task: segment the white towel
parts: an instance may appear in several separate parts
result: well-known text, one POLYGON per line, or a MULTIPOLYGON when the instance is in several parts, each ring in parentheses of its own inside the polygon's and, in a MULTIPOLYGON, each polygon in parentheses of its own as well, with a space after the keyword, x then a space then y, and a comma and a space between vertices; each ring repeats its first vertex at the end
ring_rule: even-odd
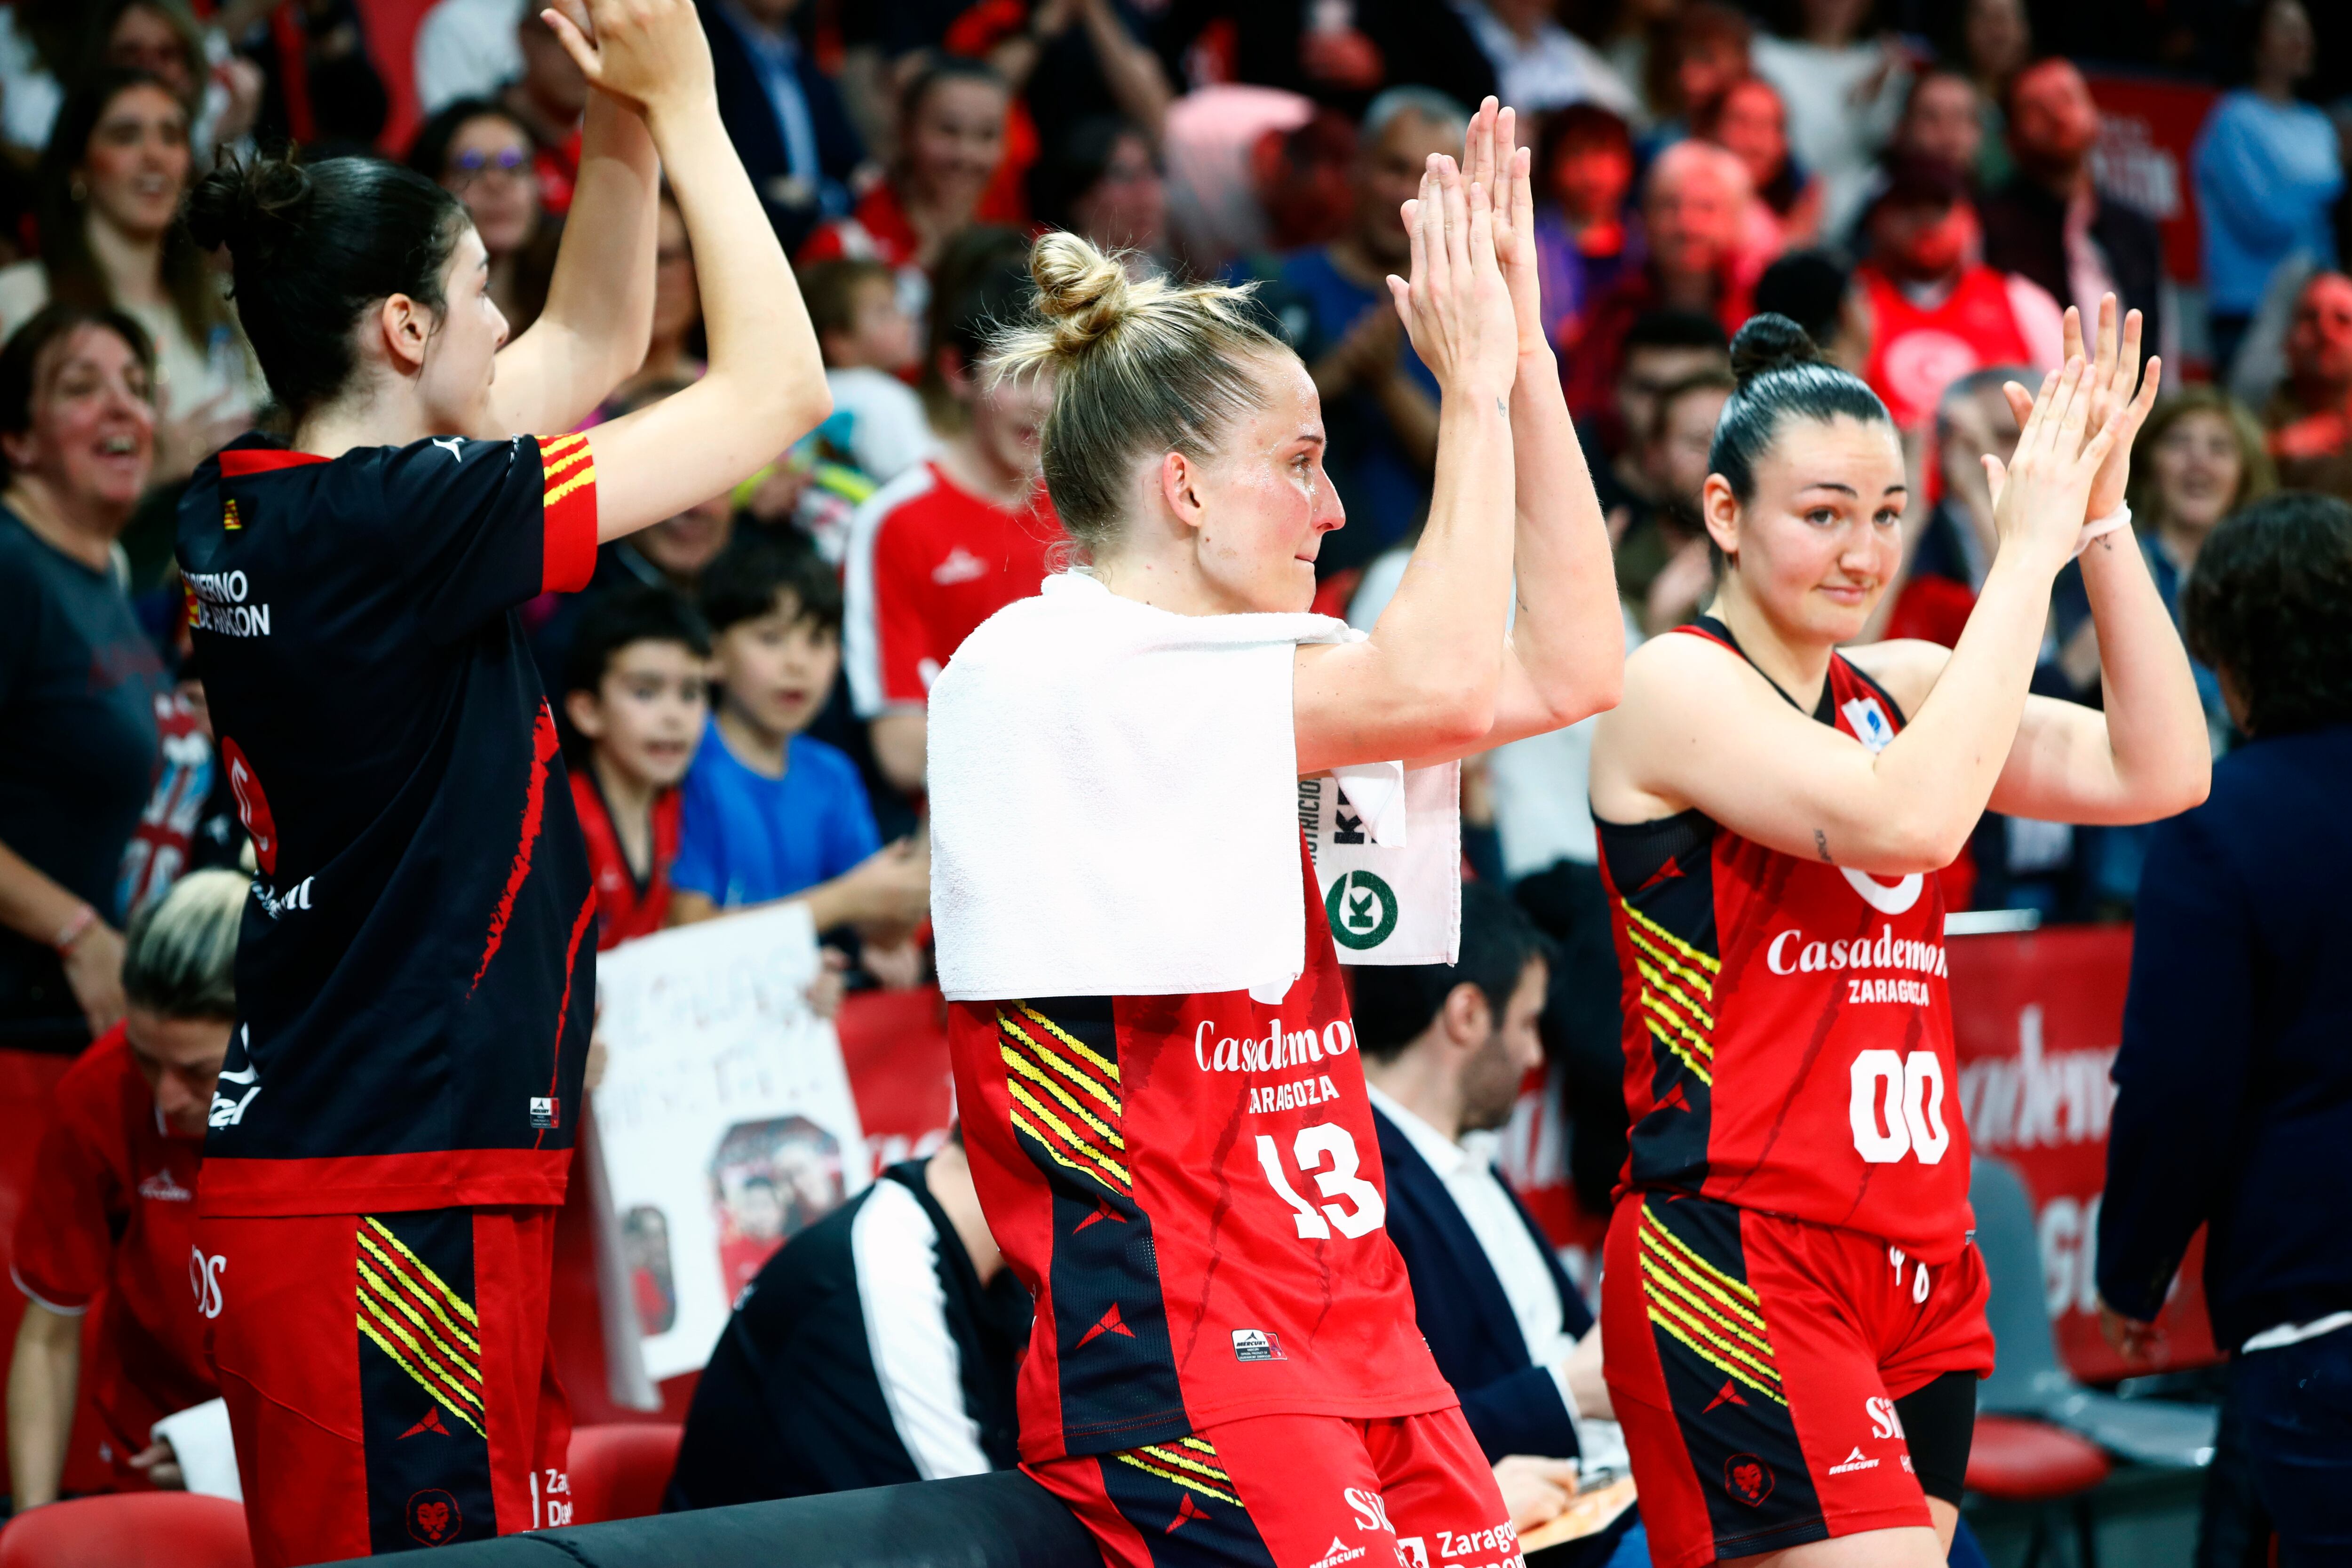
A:
POLYGON ((1299 779, 1292 723, 1294 657, 1298 645, 1360 639, 1339 620, 1309 614, 1177 615, 1118 597, 1087 574, 1065 572, 990 619, 967 638, 930 689, 928 750, 933 861, 932 910, 941 987, 955 1001, 1075 994, 1180 994, 1244 990, 1277 999, 1305 967, 1297 853, 1304 825, 1347 962, 1453 963, 1459 933, 1458 767, 1405 771, 1397 762, 1342 771, 1343 808, 1319 780, 1299 779))

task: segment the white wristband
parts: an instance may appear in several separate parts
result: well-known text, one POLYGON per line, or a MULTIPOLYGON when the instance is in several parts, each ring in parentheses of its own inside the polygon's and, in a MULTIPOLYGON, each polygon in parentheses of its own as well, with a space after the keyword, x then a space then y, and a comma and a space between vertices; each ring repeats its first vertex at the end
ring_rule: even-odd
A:
POLYGON ((2119 504, 2116 510, 2101 518, 2085 521, 2071 558, 2079 558, 2094 541, 2111 531, 2128 527, 2132 518, 2131 510, 2127 502, 2119 504))

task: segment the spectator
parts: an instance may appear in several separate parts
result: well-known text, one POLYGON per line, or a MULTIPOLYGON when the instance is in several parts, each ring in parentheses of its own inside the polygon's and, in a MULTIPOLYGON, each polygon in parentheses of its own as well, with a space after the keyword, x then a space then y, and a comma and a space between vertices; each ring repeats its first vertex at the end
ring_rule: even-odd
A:
POLYGON ((1399 216, 1402 204, 1415 195, 1429 154, 1459 151, 1468 117, 1458 105, 1425 89, 1402 87, 1382 94, 1366 111, 1354 174, 1355 209, 1350 228, 1328 245, 1296 254, 1283 263, 1279 282, 1305 303, 1308 327, 1296 346, 1317 384, 1329 443, 1324 463, 1353 527, 1325 541, 1317 564, 1324 574, 1363 563, 1411 530, 1426 502, 1437 432, 1437 384, 1407 343, 1383 279, 1408 268, 1411 244, 1399 216))
POLYGON ((2038 61, 2013 78, 2007 104, 2010 146, 2019 172, 1983 204, 1984 260, 1997 269, 2025 276, 2060 302, 2081 310, 2087 329, 2105 293, 2115 292, 2123 310, 2140 310, 2147 345, 2176 361, 2165 334, 2162 240, 2154 221, 2137 209, 2098 192, 2093 178, 2090 156, 2098 138, 2101 116, 2080 71, 2067 59, 2053 58, 2038 61))
POLYGON ((1157 47, 1175 77, 1187 52, 1204 44, 1218 57, 1224 79, 1278 88, 1303 95, 1350 120, 1361 119, 1374 98, 1402 85, 1425 88, 1458 104, 1474 104, 1497 90, 1495 70, 1475 39, 1468 24, 1453 6, 1426 0, 1350 0, 1339 7, 1312 0, 1172 0, 1157 31, 1157 47))
POLYGON ((1622 367, 1609 389, 1607 405, 1600 416, 1580 423, 1580 437, 1587 447, 1588 463, 1613 536, 1622 538, 1634 512, 1654 500, 1637 436, 1654 426, 1658 395, 1680 382, 1705 370, 1728 367, 1728 337, 1713 316, 1694 312, 1658 311, 1636 319, 1622 341, 1622 367))
POLYGON ((1620 79, 1637 93, 1637 103, 1628 118, 1636 130, 1646 132, 1659 120, 1672 117, 1677 109, 1672 80, 1672 29, 1683 7, 1683 0, 1596 0, 1591 5, 1571 2, 1562 6, 1570 29, 1593 40, 1620 79))
POLYGON ((2284 484, 2352 499, 2352 278, 2337 270, 2311 277, 2297 300, 2285 344, 2288 374, 2264 412, 2270 447, 2284 484))
MULTIPOLYGON (((1535 1220, 1495 1171, 1496 1131, 1510 1120, 1523 1079, 1544 1060, 1538 1024, 1549 984, 1543 937, 1501 889, 1475 882, 1463 888, 1459 961, 1453 964, 1362 967, 1355 973, 1355 1023, 1389 1192, 1386 1225, 1411 1277, 1417 1321, 1441 1371, 1461 1396, 1463 1414, 1490 1465, 1518 1455, 1623 1468, 1622 1436, 1615 1430, 1591 1314, 1535 1220)), ((1604 1538, 1580 1542, 1570 1562, 1605 1563, 1623 1525, 1604 1538)), ((1530 1510, 1520 1527, 1544 1522, 1541 1510, 1530 1510)))
POLYGON ((1850 300, 1851 270, 1825 250, 1816 249, 1786 252, 1763 271, 1754 291, 1754 310, 1785 315, 1801 326, 1832 363, 1860 374, 1867 356, 1867 343, 1858 330, 1850 300))
POLYGON ((541 208, 558 218, 569 214, 581 159, 583 119, 590 89, 581 70, 543 20, 540 8, 525 5, 515 25, 523 70, 498 94, 497 101, 530 138, 541 208))
POLYGON ((2352 763, 2352 509, 2334 499, 2282 493, 2227 519, 2206 542, 2186 595, 2192 649, 2217 670, 2247 743, 2217 764, 2207 803, 2155 827, 2137 921, 2096 1247, 2101 1326, 2127 1361, 2145 1362, 2154 1339, 2151 1330, 2193 1232, 2206 1226, 2204 1288, 2215 1341, 2230 1356, 2231 1401, 2242 1416, 2254 1489, 2276 1527, 2281 1568, 2336 1562, 2352 1532, 2352 1452, 2345 1446, 2340 1391, 2352 1364, 2352 1218, 2334 1180, 2352 1145, 2352 1003, 2336 979, 2350 940, 2340 890, 2352 870, 2352 834, 2339 803, 2352 763))
POLYGON ((1788 139, 1797 162, 1821 180, 1824 187, 1822 233, 1842 234, 1849 227, 1865 195, 1872 163, 1889 140, 1906 97, 1912 71, 1892 35, 1864 36, 1874 9, 1871 0, 1796 0, 1794 36, 1769 34, 1755 39, 1754 71, 1776 88, 1789 111, 1788 139))
POLYGON ((1667 386, 1656 397, 1652 423, 1643 433, 1638 447, 1651 502, 1638 511, 1617 542, 1616 567, 1620 591, 1642 637, 1652 637, 1690 620, 1714 589, 1714 564, 1699 509, 1717 421, 1736 384, 1727 369, 1711 365, 1667 386))
POLYGON ((1982 133, 1975 182, 1979 189, 1998 189, 2014 174, 2016 166, 2010 154, 2004 110, 2014 78, 2032 59, 2032 25, 2022 0, 1965 0, 1960 11, 1958 56, 1977 90, 1982 133))
POLYGON ((575 738, 568 777, 588 854, 597 910, 599 951, 661 930, 668 923, 672 870, 680 845, 683 782, 708 717, 710 637, 701 616, 676 593, 641 586, 604 595, 588 607, 572 639, 564 672, 563 712, 575 738))
POLYGON ((1764 227, 1757 247, 1776 256, 1783 247, 1810 246, 1817 237, 1822 224, 1822 184, 1795 162, 1789 149, 1786 111, 1778 91, 1763 78, 1748 78, 1726 90, 1695 128, 1697 134, 1734 153, 1747 169, 1764 227))
POLYGON ((190 114, 190 139, 199 166, 208 165, 218 151, 249 134, 260 109, 264 78, 253 63, 229 51, 225 39, 215 39, 220 57, 216 65, 211 57, 206 34, 181 0, 111 0, 103 26, 99 58, 104 66, 150 73, 164 82, 182 100, 190 114))
POLYGON ((489 257, 488 295, 507 320, 511 335, 524 332, 544 310, 561 236, 561 225, 544 216, 530 128, 498 103, 483 100, 460 100, 448 104, 420 128, 409 152, 409 164, 461 199, 489 257))
MULTIPOLYGON (((1951 647, 1988 574, 1999 544, 1990 485, 1983 460, 1988 455, 2006 458, 2015 448, 2021 427, 2001 387, 2010 381, 2032 386, 2036 374, 2026 364, 1995 363, 1958 375, 1942 389, 1935 405, 1934 443, 1940 490, 1919 526, 1906 530, 1911 548, 1904 583, 1888 594, 1895 601, 1885 636, 1922 637, 1951 647)), ((2154 445, 2144 434, 2137 445, 2144 454, 2154 445)))
MULTIPOLYGON (((1123 118, 1142 131, 1149 147, 1155 144, 1172 97, 1169 77, 1160 60, 1146 42, 1153 15, 1162 6, 1129 0, 1032 0, 1024 17, 1017 7, 995 8, 1020 25, 983 51, 1033 119, 1037 145, 1058 147, 1083 121, 1105 117, 1123 118)), ((970 21, 992 13, 974 6, 950 30, 949 47, 960 55, 983 52, 965 46, 960 31, 970 21)))
POLYGON ((887 266, 868 258, 817 262, 803 271, 803 289, 824 358, 835 411, 820 429, 824 438, 872 479, 886 483, 934 453, 938 447, 919 396, 899 376, 919 362, 915 324, 899 304, 894 276, 887 266))
POLYGON ((263 76, 261 106, 255 133, 264 142, 372 152, 387 121, 392 100, 371 58, 359 0, 301 0, 269 9, 265 46, 256 53, 263 76))
POLYGON ((2225 374, 2279 264, 2297 254, 2324 268, 2334 268, 2338 254, 2330 208, 2345 186, 2336 128, 2320 109, 2295 100, 2294 87, 2313 73, 2315 54, 2311 22, 2301 0, 2269 0, 2257 10, 2250 84, 2221 97, 2200 132, 2191 156, 2202 238, 2212 363, 2225 374))
POLYGON ((852 524, 845 571, 848 679, 853 709, 868 724, 876 764, 891 785, 912 795, 924 785, 928 689, 967 635, 1005 605, 1035 595, 1047 571, 1047 552, 1061 537, 1059 521, 1039 478, 1039 433, 1051 404, 1051 386, 1034 378, 992 378, 983 364, 991 332, 1025 308, 1032 289, 1016 239, 1000 233, 970 236, 949 271, 977 274, 942 297, 927 374, 950 428, 936 457, 902 473, 861 507, 852 524))
POLYGON ((1463 0, 1458 9, 1495 71, 1499 100, 1523 115, 1540 114, 1580 103, 1592 103, 1626 117, 1638 110, 1639 98, 1596 49, 1559 24, 1556 0, 1463 0))
POLYGON ((526 0, 435 0, 417 25, 414 53, 414 86, 420 109, 428 117, 456 100, 488 98, 523 73, 523 58, 516 28, 526 0))
POLYGON ((639 368, 610 395, 591 423, 618 416, 625 409, 642 405, 644 392, 656 385, 675 387, 699 378, 705 366, 695 352, 702 321, 699 289, 694 257, 681 212, 666 184, 658 196, 654 306, 647 352, 639 368))
MULTIPOLYGON (((1641 269, 1628 271, 1597 304, 1576 342, 1568 346, 1565 377, 1570 407, 1581 422, 1605 411, 1623 366, 1626 335, 1640 318, 1662 310, 1712 316, 1726 337, 1748 315, 1752 286, 1765 261, 1747 250, 1744 219, 1752 193, 1745 167, 1735 155, 1710 143, 1690 140, 1670 146, 1654 160, 1648 174, 1642 211, 1649 253, 1641 269)), ((1622 450, 1622 433, 1612 443, 1622 450)))
POLYGON ((196 1193, 207 1121, 236 1015, 234 960, 250 879, 231 870, 193 873, 131 923, 121 979, 130 1009, 61 1078, 17 1221, 11 1272, 27 1299, 8 1372, 8 1454, 13 1505, 18 1513, 57 1500, 81 1394, 97 1415, 99 1457, 111 1472, 111 1490, 182 1487, 176 1454, 149 1433, 159 1419, 218 1398, 198 1299, 191 1296, 189 1258, 196 1244, 196 1193), (91 1351, 88 1377, 81 1376, 84 1341, 91 1351), (94 1304, 100 1315, 93 1330, 82 1321, 94 1304))
MULTIPOLYGON (((1869 343, 1863 377, 1885 403, 1898 430, 1916 429, 1932 416, 1947 384, 1985 365, 2021 363, 2042 370, 2058 363, 2063 320, 2056 302, 2032 281, 1973 260, 1979 233, 1975 210, 1958 176, 1940 162, 1905 156, 1892 164, 1886 184, 1863 218, 1870 250, 1853 272, 1854 312, 1869 343)), ((2096 300, 2087 319, 2095 322, 2096 300)))
POLYGON ((988 1472, 1015 1465, 1015 1373, 1031 1330, 1031 1302, 988 1233, 958 1129, 935 1155, 891 1166, 863 1193, 795 1237, 769 1258, 740 1300, 697 1386, 663 1510, 675 1511, 988 1472))
POLYGON ((1547 118, 1537 149, 1535 183, 1538 195, 1536 234, 1546 334, 1557 345, 1575 337, 1582 313, 1612 285, 1629 260, 1626 201, 1633 177, 1634 155, 1629 122, 1607 109, 1590 103, 1570 105, 1547 118))
POLYGON ((56 303, 35 314, 0 350, 0 623, 12 629, 0 654, 0 727, 12 740, 0 752, 0 1038, 12 1047, 74 1052, 122 1018, 122 946, 113 904, 126 845, 148 801, 158 762, 157 701, 170 690, 163 668, 112 571, 112 549, 146 485, 153 458, 152 350, 140 324, 121 313, 56 303))
POLYGON ((801 0, 710 0, 701 7, 710 44, 722 119, 788 254, 803 245, 820 224, 845 218, 852 206, 849 182, 864 160, 865 149, 833 81, 806 53, 790 24, 801 0))
POLYGON ((1177 253, 1194 275, 1215 276, 1237 257, 1271 247, 1285 248, 1326 238, 1340 223, 1305 237, 1290 237, 1286 230, 1304 217, 1311 225, 1319 210, 1343 214, 1347 206, 1346 170, 1353 163, 1354 124, 1298 94, 1249 84, 1216 83, 1197 88, 1171 103, 1162 133, 1171 234, 1177 253))
POLYGON ((922 319, 930 306, 931 277, 950 240, 968 227, 1004 155, 1009 95, 1003 80, 988 65, 943 56, 924 66, 903 89, 898 116, 899 144, 893 166, 848 215, 824 223, 800 251, 802 262, 846 258, 879 259, 898 272, 902 305, 911 318, 922 319))
POLYGON ((917 964, 904 939, 928 910, 928 857, 906 844, 881 847, 864 784, 854 763, 841 752, 803 732, 825 704, 839 667, 840 595, 833 574, 805 547, 766 540, 730 554, 706 574, 699 602, 713 637, 716 703, 685 780, 678 857, 672 869, 672 923, 691 923, 737 908, 803 898, 820 931, 849 923, 887 931, 892 941, 866 945, 867 966, 912 979, 917 964))
POLYGON ((1165 274, 1172 268, 1168 232, 1168 192, 1150 140, 1134 123, 1108 115, 1076 121, 1031 173, 1032 206, 1040 223, 1077 232, 1106 253, 1118 253, 1132 278, 1165 274))
POLYGON ((1962 71, 1937 68, 1919 75, 1913 82, 1889 146, 1895 155, 1916 157, 1941 163, 1974 188, 1984 180, 1983 155, 1987 145, 1982 101, 1972 80, 1962 71))
POLYGON ((1672 121, 1660 129, 1655 141, 1670 144, 1709 111, 1729 87, 1751 75, 1753 25, 1744 12, 1715 0, 1696 0, 1683 6, 1672 24, 1666 68, 1675 110, 1672 121))
POLYGON ((137 321, 155 347, 155 482, 183 479, 201 459, 245 428, 262 393, 257 369, 208 260, 173 221, 191 175, 185 106, 155 77, 109 68, 69 96, 40 166, 38 204, 43 257, 0 270, 0 331, 15 332, 53 299, 89 310, 117 310, 137 321))

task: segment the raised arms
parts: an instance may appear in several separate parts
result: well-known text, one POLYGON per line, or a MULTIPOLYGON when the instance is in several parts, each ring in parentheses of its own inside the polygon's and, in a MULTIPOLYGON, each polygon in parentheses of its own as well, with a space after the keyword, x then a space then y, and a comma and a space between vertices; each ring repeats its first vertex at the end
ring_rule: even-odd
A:
POLYGON ((671 516, 756 472, 831 411, 818 346, 795 280, 719 116, 708 45, 691 0, 594 0, 593 43, 560 12, 544 15, 593 84, 640 107, 666 169, 693 245, 710 351, 708 374, 691 387, 596 430, 593 439, 601 540, 614 540, 671 516))

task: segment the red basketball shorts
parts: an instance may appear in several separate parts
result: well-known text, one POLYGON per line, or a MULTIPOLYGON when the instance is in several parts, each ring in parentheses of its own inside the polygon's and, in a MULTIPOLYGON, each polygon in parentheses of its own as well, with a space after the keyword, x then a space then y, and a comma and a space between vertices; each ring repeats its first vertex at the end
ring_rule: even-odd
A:
POLYGON ((1024 1464, 1024 1469, 1072 1510, 1093 1534, 1111 1568, 1521 1568, 1517 1542, 1491 1470, 1457 1407, 1423 1415, 1375 1420, 1277 1415, 1220 1423, 1186 1437, 1115 1453, 1024 1464))
POLYGON ((374 1215, 201 1218, 197 1285, 235 1444, 257 1568, 318 1563, 436 1546, 571 1521, 566 1462, 571 1416, 549 1356, 547 1332, 555 1212, 553 1208, 446 1208, 374 1215))
POLYGON ((1988 1373, 1994 1345, 1984 1314, 1988 1281, 1974 1247, 1933 1268, 1872 1237, 1690 1196, 1635 1192, 1618 1203, 1606 1241, 1602 1310, 1607 1379, 1629 1448, 1653 1560, 1661 1568, 1684 1568, 1878 1529, 1931 1523, 1895 1402, 1948 1373, 1988 1373))

